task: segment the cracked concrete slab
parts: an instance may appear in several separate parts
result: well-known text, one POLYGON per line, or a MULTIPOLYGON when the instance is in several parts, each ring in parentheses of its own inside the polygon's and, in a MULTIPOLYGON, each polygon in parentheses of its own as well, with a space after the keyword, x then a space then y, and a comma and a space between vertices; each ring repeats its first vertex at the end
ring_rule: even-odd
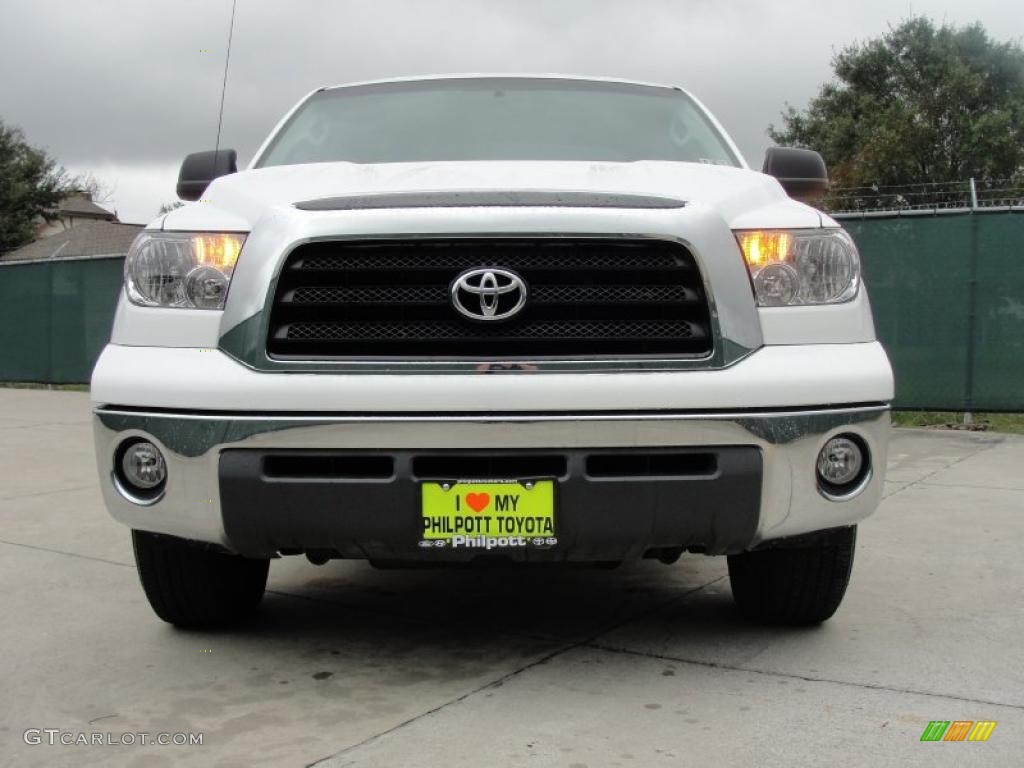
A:
POLYGON ((319 601, 268 595, 262 618, 231 632, 178 631, 154 619, 145 602, 133 568, 0 544, 0 577, 9 586, 17 576, 18 591, 4 590, 4 622, 0 627, 4 695, 0 699, 0 738, 6 758, 20 765, 128 765, 148 757, 173 757, 174 765, 304 765, 366 739, 490 683, 558 649, 554 643, 472 629, 466 622, 456 626, 369 614, 319 601), (85 748, 24 744, 22 734, 26 728, 55 728, 75 732, 203 732, 204 746, 133 748, 121 746, 85 748))
POLYGON ((1011 436, 980 432, 936 430, 932 429, 908 429, 897 432, 901 438, 890 445, 886 477, 887 483, 904 485, 920 481, 1001 444, 1011 436))
POLYGON ((828 764, 1018 765, 1024 742, 1024 616, 1020 611, 1023 490, 1014 469, 1024 461, 1024 440, 987 434, 902 430, 894 434, 888 495, 879 513, 862 525, 851 590, 835 619, 818 629, 768 629, 745 624, 732 607, 724 559, 688 555, 672 568, 648 561, 613 570, 537 569, 378 571, 364 564, 336 562, 317 568, 296 557, 273 562, 264 612, 256 622, 228 633, 181 632, 152 616, 132 566, 129 532, 108 518, 97 491, 86 394, 0 390, 0 543, 0 678, 0 761, 19 765, 386 766, 488 765, 589 766, 828 764), (201 730, 205 744, 189 747, 68 747, 25 744, 21 734, 32 727, 92 732, 201 730), (986 744, 921 744, 919 737, 929 719, 997 719, 998 725, 986 744))
POLYGON ((1005 441, 983 452, 968 457, 945 470, 940 475, 927 479, 928 483, 938 485, 961 486, 967 488, 999 488, 1024 490, 1024 474, 1021 470, 1021 455, 1024 448, 1024 437, 1008 435, 1005 441))
POLYGON ((1024 723, 1024 713, 1016 709, 990 706, 983 708, 957 701, 710 667, 582 647, 526 671, 496 688, 488 688, 410 725, 317 764, 319 768, 414 765, 476 768, 482 765, 580 768, 700 765, 732 766, 891 765, 961 766, 970 764, 1019 765, 1019 732, 1024 723), (930 719, 975 719, 980 711, 998 723, 989 742, 981 744, 922 744, 918 739, 930 719))
POLYGON ((90 429, 86 426, 74 423, 62 424, 49 423, 42 426, 36 425, 16 428, 0 429, 0 455, 7 459, 0 484, 0 500, 41 495, 64 490, 96 487, 97 475, 90 429))
POLYGON ((129 532, 107 514, 98 488, 95 481, 87 486, 7 498, 0 497, 0 517, 4 522, 0 532, 0 539, 9 543, 33 546, 44 546, 48 549, 89 557, 95 557, 134 566, 129 532))
POLYGON ((745 625, 733 612, 727 583, 716 583, 689 601, 612 632, 601 640, 611 646, 699 661, 903 689, 1024 706, 1024 644, 1011 640, 1022 625, 1018 601, 1024 578, 1024 529, 1019 520, 1024 507, 1024 492, 994 490, 980 493, 975 489, 918 485, 886 500, 877 515, 861 526, 851 588, 835 618, 816 630, 769 629, 745 625))
POLYGON ((91 411, 88 393, 64 391, 51 391, 40 389, 21 389, 0 387, 0 426, 10 422, 28 422, 32 424, 89 424, 91 411))

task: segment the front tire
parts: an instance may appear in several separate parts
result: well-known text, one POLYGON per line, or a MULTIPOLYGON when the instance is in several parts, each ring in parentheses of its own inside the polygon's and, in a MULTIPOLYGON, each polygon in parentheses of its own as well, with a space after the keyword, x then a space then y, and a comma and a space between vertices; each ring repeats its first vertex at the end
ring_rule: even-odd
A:
POLYGON ((252 559, 226 553, 202 544, 171 536, 132 530, 135 558, 141 583, 152 608, 161 619, 178 627, 189 628, 220 626, 235 623, 253 614, 259 605, 265 589, 269 565, 269 559, 252 559))
POLYGON ((846 592, 852 568, 856 537, 856 526, 825 532, 814 543, 777 546, 727 557, 729 576, 735 602, 745 617, 759 623, 796 626, 814 625, 825 621, 835 613, 846 592))

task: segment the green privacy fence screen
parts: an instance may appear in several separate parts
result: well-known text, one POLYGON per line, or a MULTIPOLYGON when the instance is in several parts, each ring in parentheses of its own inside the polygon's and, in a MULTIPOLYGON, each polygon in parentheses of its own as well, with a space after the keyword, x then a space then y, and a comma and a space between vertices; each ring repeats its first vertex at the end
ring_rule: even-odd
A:
MULTIPOLYGON (((890 354, 896 373, 898 407, 911 409, 1024 411, 1024 212, 966 212, 937 215, 843 220, 861 249, 878 335, 890 354)), ((121 284, 122 258, 0 264, 0 381, 28 381, 58 383, 87 382, 95 360, 108 337, 121 284)))
POLYGON ((83 383, 89 380, 93 364, 109 337, 122 279, 123 257, 0 264, 0 381, 24 381, 54 383, 83 383))
POLYGON ((896 375, 896 405, 906 409, 1024 411, 1024 212, 1001 211, 843 220, 862 253, 865 276, 875 315, 876 332, 890 355, 896 375))

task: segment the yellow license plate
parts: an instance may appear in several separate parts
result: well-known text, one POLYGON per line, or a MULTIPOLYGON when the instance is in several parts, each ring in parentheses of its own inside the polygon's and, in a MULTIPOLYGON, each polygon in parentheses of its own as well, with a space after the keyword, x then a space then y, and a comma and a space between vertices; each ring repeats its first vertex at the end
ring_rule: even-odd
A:
POLYGON ((420 546, 458 549, 471 548, 485 551, 525 547, 551 547, 557 545, 554 516, 554 482, 550 480, 532 481, 462 481, 449 483, 427 482, 422 484, 420 546))

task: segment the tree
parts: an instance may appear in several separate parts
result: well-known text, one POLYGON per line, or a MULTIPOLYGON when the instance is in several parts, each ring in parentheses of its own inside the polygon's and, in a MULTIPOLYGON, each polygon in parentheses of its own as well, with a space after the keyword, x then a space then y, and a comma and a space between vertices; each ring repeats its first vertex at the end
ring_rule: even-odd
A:
POLYGON ((829 167, 834 187, 884 186, 897 188, 925 182, 953 182, 973 178, 981 180, 1018 179, 1024 174, 1024 51, 1018 43, 995 42, 979 23, 961 27, 937 25, 923 16, 904 20, 881 37, 843 49, 832 59, 836 79, 823 85, 805 110, 799 111, 790 106, 782 115, 783 129, 769 128, 769 136, 779 144, 808 147, 820 151, 829 167))
POLYGON ((159 209, 158 214, 161 216, 179 208, 183 207, 184 203, 177 201, 173 201, 171 202, 162 204, 159 209))
POLYGON ((42 150, 30 146, 19 129, 7 126, 0 120, 0 253, 19 247, 33 239, 39 217, 50 222, 55 218, 55 209, 61 199, 78 190, 77 180, 71 177, 42 150))
POLYGON ((116 185, 111 186, 96 178, 90 171, 81 175, 67 178, 67 188, 66 195, 80 194, 86 197, 94 203, 109 203, 112 199, 116 190, 116 185))

